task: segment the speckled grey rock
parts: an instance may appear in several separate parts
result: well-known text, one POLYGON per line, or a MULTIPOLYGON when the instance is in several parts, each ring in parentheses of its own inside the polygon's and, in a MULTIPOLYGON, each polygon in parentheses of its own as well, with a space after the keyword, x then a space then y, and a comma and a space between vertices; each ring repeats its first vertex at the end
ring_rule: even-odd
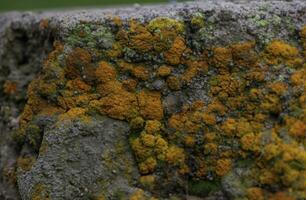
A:
POLYGON ((96 197, 102 194, 107 198, 112 199, 116 199, 116 194, 121 193, 125 196, 134 191, 132 186, 134 181, 139 177, 132 155, 129 150, 128 139, 128 124, 124 122, 113 120, 105 117, 104 119, 94 120, 89 123, 75 122, 68 121, 60 124, 53 125, 45 130, 43 142, 46 146, 46 150, 38 156, 37 160, 29 171, 18 170, 18 187, 22 199, 31 199, 36 187, 43 186, 52 199, 88 199, 96 197))
MULTIPOLYGON (((139 6, 120 8, 42 12, 37 13, 27 12, 13 12, 0 14, 0 167, 0 199, 20 199, 19 192, 23 199, 28 199, 32 195, 35 184, 41 182, 49 188, 51 194, 61 199, 69 199, 68 195, 75 195, 73 199, 84 199, 89 190, 95 192, 100 191, 95 184, 85 189, 96 178, 109 178, 113 180, 112 184, 120 183, 116 189, 121 189, 125 192, 132 190, 120 171, 122 160, 117 160, 114 156, 115 165, 114 169, 108 169, 102 154, 113 150, 118 141, 123 141, 125 149, 128 145, 125 139, 127 128, 125 123, 107 119, 99 120, 88 126, 77 123, 73 123, 68 126, 50 129, 45 131, 43 140, 50 142, 50 149, 43 155, 39 155, 37 164, 27 173, 19 172, 18 180, 19 190, 2 174, 9 169, 13 169, 19 152, 18 147, 14 143, 11 138, 14 129, 18 128, 18 118, 26 100, 26 88, 28 84, 39 71, 43 60, 50 51, 55 40, 63 40, 78 22, 84 21, 104 23, 111 16, 119 16, 124 20, 135 18, 141 21, 147 21, 158 16, 166 16, 184 20, 194 13, 199 12, 203 13, 205 17, 205 26, 195 34, 192 47, 198 49, 213 45, 226 45, 234 42, 246 40, 255 40, 259 45, 264 45, 273 38, 281 38, 294 44, 297 43, 296 33, 306 22, 306 3, 302 0, 295 0, 291 1, 201 1, 167 5, 139 6), (3 87, 6 79, 17 83, 17 92, 11 96, 4 94, 3 87), (82 163, 81 167, 74 170, 70 170, 74 165, 75 159, 82 163), (80 174, 86 176, 84 179, 77 179, 80 174), (49 22, 45 24, 41 22, 49 22)), ((169 95, 163 102, 166 108, 166 114, 170 114, 176 111, 181 104, 191 102, 197 99, 205 99, 206 95, 203 89, 207 80, 203 76, 193 82, 188 91, 182 90, 177 94, 169 95)), ((111 185, 105 185, 106 194, 112 196, 115 192, 111 185)), ((124 153, 132 163, 131 152, 126 148, 124 153)), ((234 193, 229 187, 225 192, 234 193)), ((227 185, 226 179, 224 185, 225 189, 227 185)), ((160 82, 156 87, 160 88, 160 82)))

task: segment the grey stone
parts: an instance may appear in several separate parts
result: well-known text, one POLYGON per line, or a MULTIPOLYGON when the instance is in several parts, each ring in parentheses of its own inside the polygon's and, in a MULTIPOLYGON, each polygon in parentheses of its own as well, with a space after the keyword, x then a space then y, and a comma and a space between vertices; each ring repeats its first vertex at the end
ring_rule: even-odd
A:
POLYGON ((96 197, 102 194, 107 198, 114 199, 117 192, 127 195, 135 190, 132 186, 134 182, 139 177, 133 157, 129 150, 127 135, 129 129, 127 123, 106 118, 94 120, 88 124, 83 122, 75 121, 60 122, 46 129, 43 141, 47 147, 44 153, 40 153, 35 163, 29 171, 18 170, 18 187, 22 199, 31 199, 35 190, 38 185, 44 186, 51 199, 88 199, 96 197))

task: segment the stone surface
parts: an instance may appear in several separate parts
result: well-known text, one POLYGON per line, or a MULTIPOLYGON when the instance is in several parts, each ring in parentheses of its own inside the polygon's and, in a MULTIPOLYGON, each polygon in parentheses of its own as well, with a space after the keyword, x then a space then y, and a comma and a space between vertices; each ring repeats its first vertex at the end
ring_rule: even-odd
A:
POLYGON ((118 193, 127 196, 135 190, 132 186, 138 178, 138 172, 128 145, 127 135, 129 128, 126 123, 105 118, 85 124, 81 122, 77 122, 66 124, 60 124, 46 128, 43 141, 48 146, 44 152, 40 153, 35 164, 29 172, 23 173, 18 179, 18 187, 22 199, 32 199, 34 191, 38 186, 49 188, 47 192, 52 199, 88 199, 97 197, 102 193, 106 196, 114 196, 118 193))
MULTIPOLYGON (((90 113, 90 122, 79 120, 58 120, 56 115, 38 116, 30 123, 39 129, 39 137, 34 140, 39 143, 34 149, 31 145, 31 137, 20 143, 16 138, 19 118, 27 100, 27 86, 36 77, 43 80, 47 70, 42 70, 43 62, 52 50, 54 41, 60 41, 66 45, 59 60, 63 59, 73 51, 72 38, 73 32, 80 23, 97 24, 113 27, 112 19, 118 16, 127 28, 131 17, 141 23, 146 23, 158 17, 165 17, 185 22, 188 28, 184 37, 188 46, 196 54, 216 46, 226 47, 241 42, 256 41, 255 51, 259 55, 272 40, 279 39, 297 47, 302 53, 303 45, 300 39, 300 31, 306 24, 306 5, 304 1, 250 1, 246 2, 210 1, 201 2, 199 1, 179 4, 84 10, 43 12, 39 13, 25 12, 21 13, 13 12, 0 15, 0 171, 0 199, 48 199, 103 199, 125 199, 134 194, 135 199, 151 195, 165 199, 171 196, 190 199, 197 199, 205 196, 209 199, 226 199, 247 198, 247 187, 260 187, 257 183, 242 178, 250 172, 250 165, 236 162, 231 172, 222 177, 217 185, 188 180, 196 173, 191 173, 188 178, 172 175, 172 168, 166 168, 166 174, 160 166, 154 175, 160 181, 153 189, 144 187, 138 182, 139 174, 137 167, 138 162, 129 144, 129 140, 133 140, 129 124, 124 121, 90 113), (31 155, 27 162, 34 156, 35 161, 28 171, 16 166, 16 159, 26 155, 31 155), (146 190, 145 194, 137 193, 137 187, 146 190), (194 195, 199 197, 188 196, 189 191, 194 195), (201 16, 205 23, 201 25, 201 16), (200 188, 200 191, 192 188, 200 188)), ((173 115, 182 111, 184 105, 189 105, 198 100, 207 104, 213 100, 209 93, 211 78, 217 71, 209 70, 207 74, 202 74, 192 77, 192 81, 182 85, 179 91, 167 88, 168 80, 151 78, 146 80, 138 80, 139 84, 137 90, 146 89, 160 91, 165 116, 164 123, 163 137, 169 136, 169 145, 172 132, 168 128, 168 119, 173 115)), ((268 121, 264 123, 266 142, 272 136, 268 133, 276 121, 282 125, 284 116, 291 112, 287 107, 290 99, 297 99, 297 95, 304 92, 303 87, 292 87, 283 97, 283 109, 280 115, 271 114, 268 121)), ((290 77, 297 69, 292 69, 281 63, 273 69, 269 69, 265 78, 267 82, 283 81, 290 85, 290 77)), ((133 63, 150 62, 150 69, 156 69, 163 61, 163 56, 152 59, 149 55, 125 49, 125 60, 133 63)), ((95 44, 86 44, 84 48, 93 45, 101 51, 112 47, 114 40, 112 33, 102 27, 103 37, 96 35, 95 44)), ((178 65, 171 63, 174 67, 172 75, 179 76, 187 69, 183 63, 178 65)), ((280 134, 283 140, 288 143, 293 140, 283 128, 280 134)), ((189 156, 190 166, 194 163, 193 150, 186 148, 189 156)), ((216 176, 210 172, 205 175, 205 180, 213 180, 216 176)), ((228 118, 218 115, 215 120, 221 124, 228 118)), ((202 136, 197 132, 196 137, 200 138, 197 142, 202 145, 202 136)), ((219 148, 225 151, 229 144, 221 144, 219 148)), ((298 148, 305 152, 304 147, 300 142, 298 148)), ((233 112, 228 115, 236 117, 238 113, 233 112)), ((237 144, 232 144, 232 149, 237 150, 237 144)), ((126 74, 119 78, 125 79, 130 76, 126 74)), ((270 190, 279 191, 278 185, 270 190)), ((47 95, 49 104, 53 98, 47 95)), ((261 84, 256 83, 248 87, 254 87, 261 84)), ((303 162, 300 171, 306 166, 303 162)), ((300 190, 305 193, 305 187, 300 190)), ((19 160, 19 164, 26 160, 19 160)), ((300 198, 303 194, 296 194, 300 198)), ((299 129, 304 130, 302 125, 299 129)), ((176 144, 181 147, 185 145, 176 144)), ((244 163, 250 162, 246 159, 244 163)))

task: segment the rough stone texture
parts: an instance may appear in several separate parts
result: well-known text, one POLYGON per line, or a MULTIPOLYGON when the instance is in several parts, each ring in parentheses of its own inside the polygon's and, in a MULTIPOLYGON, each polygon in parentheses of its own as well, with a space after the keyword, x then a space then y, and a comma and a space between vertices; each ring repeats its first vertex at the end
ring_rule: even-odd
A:
MULTIPOLYGON (((209 1, 184 4, 96 10, 50 12, 34 13, 29 12, 21 13, 13 12, 0 15, 0 139, 0 169, 2 173, 15 170, 15 163, 21 148, 12 141, 13 132, 18 126, 18 119, 26 100, 26 88, 28 84, 40 70, 42 62, 51 50, 54 40, 64 40, 75 26, 82 21, 103 23, 113 16, 120 16, 123 21, 133 18, 143 21, 148 21, 158 16, 169 17, 184 20, 197 11, 205 14, 205 27, 190 37, 196 38, 194 44, 190 44, 195 50, 215 45, 223 46, 237 42, 249 40, 255 40, 259 49, 274 38, 278 38, 299 46, 297 33, 306 23, 306 5, 304 1, 278 1, 262 2, 254 1, 243 4, 219 1, 209 1), (7 79, 18 84, 15 95, 11 96, 4 94, 3 86, 7 79)), ((98 194, 88 194, 88 191, 95 192, 106 191, 104 195, 115 196, 117 188, 129 194, 135 190, 133 180, 137 178, 131 152, 128 148, 127 135, 128 127, 125 122, 107 119, 94 121, 87 126, 77 122, 64 126, 46 125, 43 135, 43 141, 47 141, 50 145, 44 154, 39 154, 37 161, 32 169, 28 173, 18 172, 18 189, 11 182, 15 177, 0 175, 0 199, 30 199, 36 183, 42 183, 51 187, 50 194, 55 199, 89 199, 98 194), (96 185, 89 185, 99 179, 112 181, 104 183, 105 188, 100 188, 96 185), (122 170, 131 170, 131 179, 122 176, 122 170), (130 162, 131 169, 126 168, 124 157, 130 162), (115 164, 109 167, 109 159, 113 160, 115 164), (123 150, 119 148, 119 153, 116 149, 122 142, 123 150), (80 180, 80 175, 87 178, 80 180), (105 154, 107 158, 99 157, 105 154), (107 154, 112 154, 110 159, 107 154), (69 183, 70 188, 66 187, 69 183), (71 170, 76 166, 75 170, 71 170)), ((162 100, 168 115, 176 112, 182 105, 200 99, 204 100, 208 99, 204 89, 207 85, 207 78, 197 76, 187 90, 174 92, 162 100)), ((229 175, 222 181, 223 191, 228 195, 216 194, 212 198, 237 198, 243 195, 230 182, 237 184, 235 174, 239 174, 239 169, 234 173, 229 175)), ((156 80, 150 87, 157 89, 161 88, 164 83, 156 80)))
POLYGON ((66 124, 60 124, 47 128, 44 132, 44 136, 43 143, 47 143, 48 147, 44 152, 40 154, 35 164, 30 171, 22 174, 18 179, 19 191, 22 199, 31 199, 30 194, 33 194, 33 189, 37 185, 46 185, 49 189, 49 194, 54 199, 87 199, 99 196, 101 191, 107 191, 106 195, 113 195, 119 191, 126 196, 133 191, 132 184, 139 176, 128 144, 127 135, 129 128, 126 123, 105 118, 90 122, 90 124, 85 124, 77 122, 66 124))

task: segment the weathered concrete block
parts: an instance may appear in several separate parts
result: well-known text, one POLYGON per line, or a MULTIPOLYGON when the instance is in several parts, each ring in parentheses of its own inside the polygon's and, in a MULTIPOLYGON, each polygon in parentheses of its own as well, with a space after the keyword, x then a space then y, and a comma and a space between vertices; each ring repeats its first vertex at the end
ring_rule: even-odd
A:
POLYGON ((126 8, 32 13, 7 13, 0 16, 0 199, 196 199, 306 199, 306 158, 305 144, 306 124, 305 116, 306 44, 306 3, 302 1, 249 1, 245 2, 207 1, 178 4, 126 8))

